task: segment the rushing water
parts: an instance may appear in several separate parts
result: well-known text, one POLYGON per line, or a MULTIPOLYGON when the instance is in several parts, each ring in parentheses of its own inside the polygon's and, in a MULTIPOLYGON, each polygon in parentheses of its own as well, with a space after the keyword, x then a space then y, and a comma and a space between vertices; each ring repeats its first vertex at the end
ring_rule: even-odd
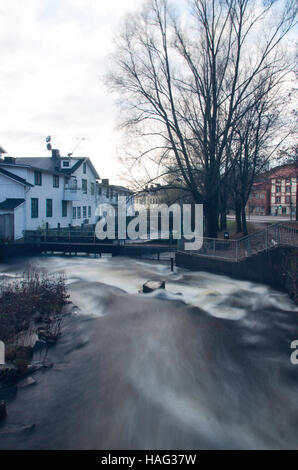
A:
POLYGON ((50 350, 49 359, 55 363, 50 371, 35 373, 36 385, 19 390, 8 402, 8 418, 0 428, 0 449, 149 449, 298 448, 298 367, 290 363, 290 343, 298 337, 298 311, 286 295, 261 285, 203 272, 191 272, 179 269, 173 274, 166 265, 123 258, 59 257, 40 257, 0 265, 2 275, 11 276, 24 270, 27 264, 53 272, 65 272, 72 302, 80 308, 65 320, 63 335, 55 347, 50 350), (165 279, 167 288, 150 294, 137 293, 147 279, 165 279), (34 429, 25 428, 35 423, 34 429))

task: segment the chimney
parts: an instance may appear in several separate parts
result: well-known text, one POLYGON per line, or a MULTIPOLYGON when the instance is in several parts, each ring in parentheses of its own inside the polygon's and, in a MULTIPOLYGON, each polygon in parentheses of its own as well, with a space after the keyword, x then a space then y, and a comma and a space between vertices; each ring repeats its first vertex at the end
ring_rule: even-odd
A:
POLYGON ((60 157, 60 151, 57 149, 52 149, 52 158, 55 159, 59 159, 60 157))
POLYGON ((108 187, 109 183, 109 179, 102 179, 101 181, 103 185, 107 185, 108 187))

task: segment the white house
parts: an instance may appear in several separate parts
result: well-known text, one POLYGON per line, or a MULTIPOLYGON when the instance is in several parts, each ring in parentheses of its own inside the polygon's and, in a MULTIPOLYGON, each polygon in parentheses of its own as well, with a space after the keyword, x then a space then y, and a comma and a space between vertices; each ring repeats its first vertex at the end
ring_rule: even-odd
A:
POLYGON ((84 157, 61 157, 58 150, 52 150, 52 157, 40 157, 20 158, 6 157, 0 161, 0 220, 0 233, 4 234, 6 238, 18 239, 23 237, 24 230, 34 230, 38 228, 56 228, 60 223, 60 227, 66 227, 70 224, 75 226, 84 223, 92 224, 96 222, 95 210, 97 202, 96 193, 96 180, 100 177, 89 159, 84 157))
POLYGON ((83 157, 62 157, 57 149, 52 149, 52 157, 40 157, 20 158, 6 157, 0 159, 0 239, 22 239, 25 230, 35 230, 39 228, 52 228, 74 226, 80 226, 84 224, 95 224, 98 219, 96 208, 98 204, 108 202, 116 206, 119 195, 127 195, 128 211, 133 215, 133 195, 131 191, 123 187, 110 185, 107 179, 98 184, 99 176, 90 159, 83 157))

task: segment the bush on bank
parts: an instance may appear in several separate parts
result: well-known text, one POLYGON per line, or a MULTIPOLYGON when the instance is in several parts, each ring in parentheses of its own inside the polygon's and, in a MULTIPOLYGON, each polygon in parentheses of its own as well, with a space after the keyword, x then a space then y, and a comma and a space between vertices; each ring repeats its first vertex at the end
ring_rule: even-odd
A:
POLYGON ((21 331, 28 329, 33 321, 39 316, 44 320, 61 312, 62 308, 67 302, 68 296, 66 288, 65 279, 63 275, 50 275, 46 273, 40 273, 34 270, 30 270, 13 282, 0 281, 0 340, 5 342, 10 340, 21 331))

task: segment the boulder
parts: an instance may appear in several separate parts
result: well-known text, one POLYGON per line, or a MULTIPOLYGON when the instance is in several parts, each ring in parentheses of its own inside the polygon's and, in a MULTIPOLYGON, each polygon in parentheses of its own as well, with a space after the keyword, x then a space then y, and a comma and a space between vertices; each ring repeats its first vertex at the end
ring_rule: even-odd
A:
POLYGON ((19 382, 18 386, 21 388, 25 388, 29 386, 34 385, 37 383, 35 379, 33 377, 29 376, 27 377, 21 381, 19 382))
POLYGON ((205 295, 212 296, 217 296, 218 294, 219 293, 213 290, 207 290, 203 292, 205 295))
POLYGON ((149 293, 159 289, 165 289, 165 281, 154 281, 150 280, 152 281, 146 281, 148 282, 144 283, 142 289, 143 293, 149 293))
POLYGON ((0 401, 0 422, 6 418, 7 414, 6 405, 5 401, 0 401))

